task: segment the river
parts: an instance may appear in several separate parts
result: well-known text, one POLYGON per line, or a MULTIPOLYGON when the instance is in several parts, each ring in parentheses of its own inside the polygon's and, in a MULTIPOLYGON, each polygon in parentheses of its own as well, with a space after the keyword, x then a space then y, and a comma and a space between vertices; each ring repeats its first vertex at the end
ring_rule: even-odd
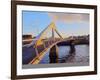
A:
MULTIPOLYGON (((59 59, 58 57, 58 63, 81 63, 79 62, 83 63, 81 62, 86 63, 84 62, 88 63, 87 62, 89 63, 89 45, 76 45, 75 48, 75 54, 74 54, 70 56, 69 55, 70 47, 68 46, 59 46, 58 48, 59 52, 58 50, 59 59)), ((50 62, 49 57, 49 49, 48 51, 40 62, 39 64, 49 64, 49 60, 50 62)))

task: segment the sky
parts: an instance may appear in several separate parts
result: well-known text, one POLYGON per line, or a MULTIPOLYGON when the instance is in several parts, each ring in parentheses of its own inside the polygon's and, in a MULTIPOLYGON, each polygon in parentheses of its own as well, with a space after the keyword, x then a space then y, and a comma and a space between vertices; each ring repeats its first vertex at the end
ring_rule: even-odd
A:
MULTIPOLYGON (((22 18, 23 30, 23 34, 32 34, 33 36, 37 36, 52 22, 55 24, 58 31, 63 37, 73 36, 88 35, 89 33, 89 14, 83 13, 69 13, 53 12, 45 12, 41 11, 43 12, 36 11, 38 12, 34 11, 22 11, 22 18)), ((46 36, 51 36, 51 31, 47 33, 46 36)))

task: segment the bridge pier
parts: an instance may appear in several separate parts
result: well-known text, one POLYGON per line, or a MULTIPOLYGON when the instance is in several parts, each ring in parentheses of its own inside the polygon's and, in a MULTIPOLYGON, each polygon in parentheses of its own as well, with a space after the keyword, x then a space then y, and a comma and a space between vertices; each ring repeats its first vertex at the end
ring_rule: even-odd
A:
POLYGON ((50 63, 58 63, 58 49, 57 45, 54 45, 50 50, 50 51, 49 55, 50 63))
POLYGON ((70 54, 75 53, 76 49, 75 51, 75 44, 72 39, 70 42, 70 53, 69 51, 70 54))

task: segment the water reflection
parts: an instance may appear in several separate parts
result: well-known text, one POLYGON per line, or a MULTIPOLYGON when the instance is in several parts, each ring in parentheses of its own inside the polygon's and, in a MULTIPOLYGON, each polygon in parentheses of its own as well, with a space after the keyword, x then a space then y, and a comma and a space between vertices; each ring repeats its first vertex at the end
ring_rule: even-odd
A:
MULTIPOLYGON (((76 45, 75 47, 75 51, 74 52, 70 51, 70 46, 59 46, 58 49, 58 63, 77 63, 81 62, 86 63, 84 62, 89 62, 89 46, 87 45, 76 45)), ((46 64, 50 63, 49 56, 49 54, 50 50, 49 50, 44 57, 40 62, 40 64, 46 64)))

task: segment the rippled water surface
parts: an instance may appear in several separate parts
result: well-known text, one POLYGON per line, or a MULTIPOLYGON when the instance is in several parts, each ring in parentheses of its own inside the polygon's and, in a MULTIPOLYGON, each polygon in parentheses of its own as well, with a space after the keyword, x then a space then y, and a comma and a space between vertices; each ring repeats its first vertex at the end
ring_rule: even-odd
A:
MULTIPOLYGON (((76 45, 75 48, 76 50, 74 54, 70 56, 69 51, 70 51, 70 47, 68 46, 62 46, 58 47, 58 51, 59 49, 58 53, 59 51, 58 55, 59 53, 58 63, 78 63, 82 62, 80 63, 84 62, 82 63, 89 62, 89 46, 87 45, 76 45)), ((50 60, 49 59, 49 49, 48 51, 40 62, 40 64, 48 64, 50 60)))

